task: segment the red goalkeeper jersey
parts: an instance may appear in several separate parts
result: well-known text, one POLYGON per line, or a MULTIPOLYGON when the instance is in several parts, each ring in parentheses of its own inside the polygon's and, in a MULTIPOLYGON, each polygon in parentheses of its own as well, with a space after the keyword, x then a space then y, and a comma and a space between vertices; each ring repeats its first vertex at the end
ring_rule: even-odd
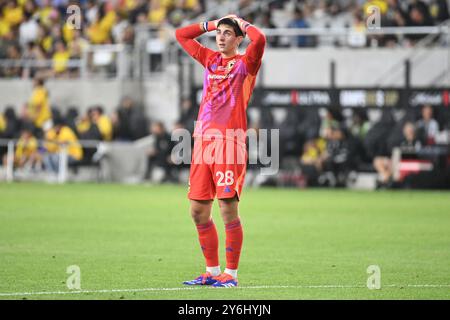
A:
POLYGON ((221 53, 205 47, 194 39, 203 33, 198 23, 178 29, 176 33, 177 39, 187 53, 203 65, 205 69, 204 76, 203 92, 196 125, 194 132, 194 137, 201 137, 205 139, 221 136, 226 139, 236 140, 235 132, 226 129, 242 129, 245 133, 247 126, 246 109, 254 88, 257 73, 260 67, 265 45, 265 37, 259 29, 252 25, 247 28, 247 34, 251 41, 244 55, 239 54, 229 58, 222 58, 221 53))

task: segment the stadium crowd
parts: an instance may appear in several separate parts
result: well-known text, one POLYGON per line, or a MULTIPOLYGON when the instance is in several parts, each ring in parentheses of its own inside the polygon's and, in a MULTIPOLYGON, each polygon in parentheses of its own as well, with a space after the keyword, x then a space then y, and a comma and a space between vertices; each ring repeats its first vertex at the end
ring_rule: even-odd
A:
MULTIPOLYGON (((0 0, 0 58, 1 62, 0 77, 34 77, 35 75, 63 77, 78 76, 79 68, 68 62, 80 60, 83 51, 90 44, 111 44, 120 43, 133 46, 137 26, 147 24, 156 29, 177 27, 184 21, 194 18, 205 11, 205 2, 201 0, 109 0, 102 1, 80 0, 0 0), (80 28, 73 28, 74 19, 69 18, 76 12, 67 8, 75 4, 80 10, 80 28), (29 61, 29 67, 24 63, 18 64, 13 61, 29 61)), ((263 28, 300 28, 321 27, 325 28, 344 27, 354 30, 347 39, 333 38, 326 36, 300 36, 293 38, 278 36, 268 36, 268 45, 274 47, 284 47, 288 46, 309 47, 327 44, 360 47, 372 45, 385 46, 412 45, 425 35, 409 35, 401 40, 397 35, 375 36, 368 37, 357 33, 366 28, 365 20, 368 14, 367 8, 374 4, 379 8, 382 26, 433 26, 450 18, 447 0, 358 0, 318 1, 306 0, 302 1, 280 0, 262 2, 266 5, 257 5, 255 0, 239 0, 237 12, 243 12, 245 19, 263 28), (275 18, 272 13, 283 13, 275 18)), ((210 7, 223 6, 230 1, 211 1, 210 7)))
MULTIPOLYGON (((58 108, 50 106, 49 93, 42 78, 35 78, 33 90, 29 99, 18 113, 14 106, 7 106, 4 113, 0 115, 0 138, 7 139, 18 139, 16 150, 15 164, 19 167, 26 166, 31 167, 42 167, 42 163, 46 163, 45 167, 55 171, 61 144, 68 144, 69 165, 81 162, 91 162, 94 148, 81 146, 78 140, 105 141, 133 141, 148 135, 148 120, 141 107, 136 104, 131 97, 124 97, 114 113, 110 115, 106 115, 102 106, 96 105, 89 108, 86 113, 80 115, 77 107, 70 107, 64 115, 58 108), (45 155, 50 154, 52 160, 46 159, 45 155), (37 140, 44 141, 42 145, 37 140)), ((6 149, 3 145, 0 152, 3 158, 3 163, 6 164, 6 149)))
POLYGON ((1 0, 0 5, 0 59, 15 60, 31 60, 38 62, 52 61, 52 68, 25 67, 11 63, 1 68, 1 77, 34 77, 39 69, 39 76, 70 76, 77 75, 77 69, 70 66, 68 61, 80 59, 83 51, 89 44, 105 44, 120 43, 134 45, 134 29, 136 25, 146 23, 158 27, 164 24, 176 24, 201 12, 202 5, 200 1, 196 0, 175 1, 171 0, 119 0, 115 1, 73 0, 1 0), (78 20, 69 18, 78 11, 67 9, 75 4, 79 10, 80 25, 74 28, 72 24, 78 20))
POLYGON ((253 128, 276 128, 280 130, 280 168, 286 172, 267 180, 266 184, 300 186, 328 186, 341 187, 348 186, 357 173, 376 173, 378 177, 376 187, 385 188, 419 185, 426 187, 434 185, 450 187, 450 151, 448 138, 450 131, 450 112, 447 108, 424 105, 420 108, 372 110, 361 108, 343 110, 339 107, 326 109, 310 108, 288 108, 286 117, 280 122, 275 121, 271 112, 263 109, 260 120, 252 124, 253 128), (396 170, 393 164, 393 155, 396 148, 402 152, 404 158, 421 159, 433 163, 433 172, 428 173, 426 179, 428 184, 414 180, 414 175, 409 180, 395 174, 396 170))
MULTIPOLYGON (((283 121, 275 121, 273 114, 268 108, 260 108, 260 115, 257 120, 249 114, 249 128, 280 129, 280 141, 279 146, 280 168, 290 173, 289 179, 300 179, 301 181, 287 181, 286 185, 335 186, 345 186, 354 172, 376 172, 379 177, 378 187, 392 187, 397 183, 392 164, 392 155, 394 148, 399 147, 406 153, 417 153, 425 147, 436 145, 442 138, 441 133, 450 132, 450 116, 448 108, 433 108, 428 104, 419 109, 413 108, 402 110, 385 109, 378 120, 370 120, 366 108, 352 109, 350 113, 345 113, 339 108, 322 109, 314 108, 289 108, 283 121), (299 172, 298 176, 292 173, 299 172)), ((51 107, 48 92, 42 79, 36 78, 31 96, 20 112, 16 113, 16 108, 9 106, 0 117, 0 139, 18 139, 15 154, 15 166, 39 169, 45 168, 56 173, 60 148, 64 144, 68 144, 69 165, 92 163, 95 149, 78 141, 134 141, 149 136, 154 136, 154 146, 148 150, 148 171, 146 177, 152 180, 152 171, 156 166, 164 171, 165 181, 177 181, 177 172, 183 167, 172 164, 170 156, 173 145, 169 129, 162 123, 151 118, 144 112, 144 108, 128 96, 123 97, 114 112, 106 114, 103 106, 97 105, 91 107, 83 114, 78 114, 78 108, 70 107, 63 115, 57 107, 51 107)), ((192 133, 197 114, 197 108, 190 99, 185 99, 180 105, 180 116, 170 129, 184 128, 192 133)), ((5 165, 7 148, 4 146, 0 148, 0 154, 5 165)), ((262 164, 249 165, 249 171, 260 169, 262 164)), ((267 154, 271 153, 270 147, 271 143, 266 141, 267 154)), ((280 181, 264 181, 268 184, 275 183, 279 185, 280 181)), ((281 174, 273 179, 284 179, 281 174)), ((258 150, 248 150, 251 155, 258 150)), ((442 164, 448 167, 448 163, 442 164)))
MULTIPOLYGON (((26 105, 20 110, 15 106, 9 106, 0 117, 0 139, 18 139, 15 160, 16 167, 42 167, 55 172, 60 143, 70 143, 69 154, 71 164, 91 161, 94 150, 81 145, 78 140, 111 141, 133 141, 151 134, 156 138, 155 148, 148 151, 149 171, 147 177, 151 178, 151 168, 162 167, 171 181, 177 169, 170 161, 169 154, 172 146, 169 133, 162 123, 151 121, 144 112, 145 108, 129 97, 123 97, 113 114, 105 114, 105 106, 95 105, 82 115, 75 105, 64 114, 50 105, 48 93, 43 78, 78 76, 78 69, 69 64, 69 60, 79 60, 88 44, 104 44, 121 43, 133 46, 136 28, 145 23, 155 28, 173 28, 205 12, 206 2, 201 0, 108 0, 104 1, 82 0, 0 0, 0 77, 15 77, 34 78, 34 89, 26 105), (67 19, 70 14, 66 9, 73 4, 81 8, 81 29, 72 29, 67 19), (14 64, 14 61, 46 62, 52 60, 52 67, 46 68, 14 64), (44 140, 45 144, 39 144, 37 140, 44 140)), ((395 146, 421 148, 435 143, 437 134, 443 130, 450 130, 448 110, 423 106, 423 113, 412 109, 398 119, 392 110, 386 110, 380 120, 370 122, 366 110, 356 110, 348 117, 344 117, 338 108, 329 109, 323 116, 317 109, 289 109, 287 118, 278 124, 269 111, 262 109, 261 121, 249 121, 254 128, 280 128, 280 156, 282 169, 300 170, 301 183, 312 185, 344 185, 354 169, 378 172, 380 187, 396 185, 390 158, 395 146)), ((279 28, 346 27, 356 31, 366 29, 367 8, 375 4, 380 10, 382 26, 433 26, 449 19, 448 0, 373 0, 301 1, 285 0, 267 1, 263 6, 252 0, 239 0, 238 11, 244 13, 244 18, 263 28, 279 28)), ((412 46, 424 35, 362 37, 353 35, 347 39, 311 36, 299 36, 293 39, 280 36, 268 37, 268 47, 311 47, 329 44, 362 47, 371 45, 386 46, 412 46)), ((189 99, 182 102, 180 118, 172 128, 186 128, 192 132, 198 110, 189 99)), ((230 1, 214 1, 207 6, 224 6, 230 1)), ((5 162, 6 146, 1 146, 0 151, 1 160, 5 162)))

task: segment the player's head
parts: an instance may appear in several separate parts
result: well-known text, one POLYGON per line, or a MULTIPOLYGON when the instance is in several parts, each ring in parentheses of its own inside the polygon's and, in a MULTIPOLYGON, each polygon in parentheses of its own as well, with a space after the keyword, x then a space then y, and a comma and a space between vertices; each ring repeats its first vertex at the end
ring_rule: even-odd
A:
POLYGON ((244 35, 241 30, 238 24, 234 19, 230 18, 224 18, 219 21, 217 25, 216 38, 216 43, 220 52, 223 53, 233 53, 237 48, 242 41, 244 37, 244 35))

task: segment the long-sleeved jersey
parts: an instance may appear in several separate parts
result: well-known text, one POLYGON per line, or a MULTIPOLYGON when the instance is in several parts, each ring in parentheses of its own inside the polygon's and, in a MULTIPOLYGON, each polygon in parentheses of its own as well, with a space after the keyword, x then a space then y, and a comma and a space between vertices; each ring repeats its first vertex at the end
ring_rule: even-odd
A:
MULTIPOLYGON (((235 133, 229 129, 242 129, 245 133, 247 126, 246 109, 254 88, 257 73, 260 69, 265 43, 265 36, 259 29, 252 25, 247 28, 247 34, 251 41, 244 55, 238 54, 229 58, 223 58, 220 52, 214 51, 202 45, 194 39, 204 32, 197 23, 176 30, 177 39, 186 52, 205 67, 203 93, 196 125, 194 132, 194 137, 201 137, 207 139, 213 136, 236 140, 235 133)), ((210 26, 209 31, 214 29, 210 26)))

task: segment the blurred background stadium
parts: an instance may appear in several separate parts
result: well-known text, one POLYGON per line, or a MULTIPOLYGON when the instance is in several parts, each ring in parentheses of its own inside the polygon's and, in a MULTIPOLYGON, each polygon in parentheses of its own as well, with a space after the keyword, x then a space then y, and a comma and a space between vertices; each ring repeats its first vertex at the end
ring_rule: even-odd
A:
MULTIPOLYGON (((389 191, 393 189, 450 189, 450 0, 313 0, 295 1, 118 0, 102 1, 40 0, 0 0, 0 266, 0 299, 68 298, 87 299, 327 299, 448 299, 450 254, 448 249, 450 221, 448 191, 389 191), (193 132, 202 86, 202 68, 181 50, 173 35, 178 26, 220 17, 233 12, 260 27, 267 36, 267 46, 248 112, 249 128, 279 129, 280 143, 262 145, 263 152, 279 152, 280 168, 276 175, 261 175, 262 163, 249 165, 241 208, 246 232, 239 287, 234 291, 186 290, 180 284, 204 267, 192 225, 186 195, 189 166, 171 163, 171 133, 179 127, 193 132), (66 269, 73 264, 82 269, 81 292, 68 291, 66 269), (383 290, 367 290, 368 265, 381 266, 383 290), (361 192, 360 190, 387 189, 379 192, 361 192)), ((201 43, 214 48, 214 33, 200 37, 201 43)), ((250 158, 259 153, 253 146, 249 151, 250 158)))
MULTIPOLYGON (((136 183, 187 183, 189 166, 176 166, 170 161, 171 132, 178 127, 192 131, 197 114, 202 85, 202 69, 181 50, 174 37, 174 30, 179 26, 235 13, 263 29, 268 39, 262 67, 248 111, 249 128, 280 129, 280 169, 274 177, 259 175, 260 164, 249 166, 246 184, 251 186, 320 187, 343 187, 361 189, 392 188, 450 188, 450 17, 448 0, 397 0, 283 1, 121 0, 99 1, 45 0, 0 1, 0 180, 5 181, 86 181, 136 183), (52 142, 58 135, 57 131, 71 144, 67 149, 52 142), (36 113, 37 106, 49 112, 36 113)), ((214 37, 202 36, 200 42, 214 47, 214 37)), ((248 150, 252 156, 258 150, 248 150)))

